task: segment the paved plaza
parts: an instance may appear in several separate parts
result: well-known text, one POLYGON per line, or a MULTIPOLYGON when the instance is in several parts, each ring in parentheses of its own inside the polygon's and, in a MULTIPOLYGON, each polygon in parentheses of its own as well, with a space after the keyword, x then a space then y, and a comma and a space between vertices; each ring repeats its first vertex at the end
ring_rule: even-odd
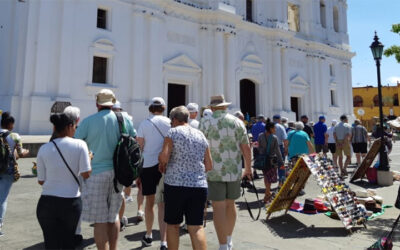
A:
MULTIPOLYGON (((274 214, 270 220, 266 221, 265 210, 262 211, 261 220, 253 222, 246 209, 243 197, 237 201, 238 213, 238 219, 233 237, 234 249, 308 249, 364 249, 369 246, 390 227, 400 211, 395 208, 387 209, 385 214, 367 223, 367 230, 361 227, 351 234, 345 229, 340 221, 331 219, 323 214, 307 215, 289 211, 288 215, 274 214)), ((0 238, 0 250, 19 249, 43 249, 43 240, 42 233, 36 218, 36 206, 42 189, 37 183, 37 179, 31 175, 31 169, 33 158, 19 160, 22 177, 13 187, 9 199, 4 231, 5 236, 0 238)), ((143 249, 141 239, 145 231, 144 222, 136 224, 136 201, 127 205, 126 215, 129 219, 129 226, 120 234, 119 249, 143 249)), ((351 186, 354 190, 361 187, 375 188, 379 196, 384 197, 384 204, 393 205, 396 198, 399 182, 395 182, 393 186, 387 187, 371 186, 365 183, 351 186)), ((206 235, 209 249, 218 249, 218 243, 212 220, 212 209, 208 208, 206 235)), ((93 238, 93 229, 88 223, 82 223, 82 230, 84 240, 82 248, 87 249, 95 249, 93 238)), ((322 193, 311 176, 305 188, 306 194, 298 199, 301 203, 306 198, 314 198, 322 193)), ((391 159, 392 170, 400 171, 400 143, 395 143, 391 159)), ((180 249, 191 249, 190 236, 182 231, 180 249)), ((152 247, 144 248, 150 250, 159 249, 158 224, 152 234, 156 237, 152 247)), ((246 197, 255 204, 255 194, 247 192, 246 197)), ((263 180, 257 180, 256 185, 263 193, 263 180)), ((394 249, 400 249, 400 237, 396 237, 394 249)), ((138 189, 133 189, 135 195, 138 189)))

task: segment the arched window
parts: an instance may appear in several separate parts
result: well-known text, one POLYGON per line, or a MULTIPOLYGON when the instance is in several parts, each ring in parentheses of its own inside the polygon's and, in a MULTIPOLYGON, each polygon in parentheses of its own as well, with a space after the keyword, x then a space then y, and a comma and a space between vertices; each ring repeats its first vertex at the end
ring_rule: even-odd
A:
POLYGON ((353 99, 353 106, 356 107, 363 107, 363 98, 360 96, 355 96, 353 99))
POLYGON ((339 32, 339 15, 338 8, 335 6, 333 9, 333 25, 335 32, 339 32))
POLYGON ((378 95, 375 95, 373 99, 374 106, 379 106, 379 99, 378 95))
POLYGON ((398 94, 394 94, 393 99, 393 105, 395 106, 399 106, 398 94))
POLYGON ((320 3, 320 22, 322 27, 325 28, 326 28, 326 9, 325 2, 321 0, 320 3))
POLYGON ((250 22, 253 22, 253 0, 246 0, 246 20, 250 22))

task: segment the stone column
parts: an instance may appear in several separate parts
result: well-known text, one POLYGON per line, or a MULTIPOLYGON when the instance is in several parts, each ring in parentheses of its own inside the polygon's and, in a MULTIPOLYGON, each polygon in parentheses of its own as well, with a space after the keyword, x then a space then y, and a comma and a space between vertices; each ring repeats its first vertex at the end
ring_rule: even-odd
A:
POLYGON ((273 78, 272 86, 276 86, 273 89, 273 100, 274 105, 273 107, 273 111, 278 112, 282 111, 282 84, 281 63, 281 47, 276 45, 273 47, 271 55, 272 55, 272 64, 273 72, 272 70, 273 75, 272 80, 273 78))
POLYGON ((162 40, 165 36, 164 34, 165 30, 161 29, 162 21, 159 17, 151 15, 149 18, 150 26, 150 38, 148 41, 149 46, 148 50, 149 56, 149 67, 148 76, 149 92, 148 98, 155 96, 160 96, 166 98, 167 93, 164 93, 164 86, 162 76, 163 76, 162 71, 162 49, 163 43, 159 41, 161 37, 162 40))
POLYGON ((287 53, 286 49, 283 48, 279 51, 281 51, 281 74, 282 94, 282 107, 284 111, 289 111, 291 110, 290 101, 289 76, 287 71, 288 63, 287 57, 287 53))
POLYGON ((145 95, 145 89, 146 85, 145 78, 145 69, 144 71, 145 61, 145 33, 148 31, 145 29, 144 18, 144 14, 140 10, 136 10, 133 12, 132 25, 132 41, 131 58, 132 62, 131 75, 131 99, 135 102, 140 101, 144 101, 145 95))
POLYGON ((224 92, 224 33, 222 29, 222 28, 217 26, 214 33, 214 57, 213 55, 214 60, 212 60, 214 64, 214 80, 213 95, 217 95, 225 93, 224 92))
POLYGON ((232 103, 234 107, 239 107, 241 103, 238 103, 238 99, 236 97, 236 85, 237 83, 235 73, 236 52, 235 39, 236 36, 235 33, 230 33, 226 34, 226 40, 227 44, 226 49, 226 68, 225 72, 226 72, 225 78, 226 80, 225 89, 226 99, 232 103))

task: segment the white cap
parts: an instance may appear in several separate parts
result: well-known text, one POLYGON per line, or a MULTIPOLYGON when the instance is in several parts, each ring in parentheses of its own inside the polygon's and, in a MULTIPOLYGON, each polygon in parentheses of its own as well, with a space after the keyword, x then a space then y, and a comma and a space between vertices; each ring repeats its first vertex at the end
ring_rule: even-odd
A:
POLYGON ((207 118, 210 118, 212 116, 213 112, 209 109, 205 109, 203 112, 203 116, 207 118))
POLYGON ((193 113, 191 112, 198 112, 198 104, 194 103, 190 103, 186 106, 189 111, 189 112, 193 113))
POLYGON ((334 127, 337 123, 337 120, 333 119, 335 120, 332 120, 332 125, 334 125, 334 127))
POLYGON ((121 109, 122 111, 121 103, 117 100, 113 106, 112 109, 121 109))
POLYGON ((163 98, 161 97, 154 97, 152 100, 150 105, 157 106, 165 106, 165 102, 163 98))

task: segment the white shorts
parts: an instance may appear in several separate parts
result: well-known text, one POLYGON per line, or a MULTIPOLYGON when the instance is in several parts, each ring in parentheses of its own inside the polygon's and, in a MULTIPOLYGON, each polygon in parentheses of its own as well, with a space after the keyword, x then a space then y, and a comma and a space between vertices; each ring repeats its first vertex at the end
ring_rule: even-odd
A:
POLYGON ((83 206, 82 211, 82 220, 91 223, 112 223, 116 222, 119 218, 119 211, 121 207, 122 203, 123 196, 122 192, 123 186, 118 183, 118 187, 119 193, 116 193, 113 182, 114 176, 114 171, 112 170, 93 175, 83 182, 82 189, 82 202, 83 206))

